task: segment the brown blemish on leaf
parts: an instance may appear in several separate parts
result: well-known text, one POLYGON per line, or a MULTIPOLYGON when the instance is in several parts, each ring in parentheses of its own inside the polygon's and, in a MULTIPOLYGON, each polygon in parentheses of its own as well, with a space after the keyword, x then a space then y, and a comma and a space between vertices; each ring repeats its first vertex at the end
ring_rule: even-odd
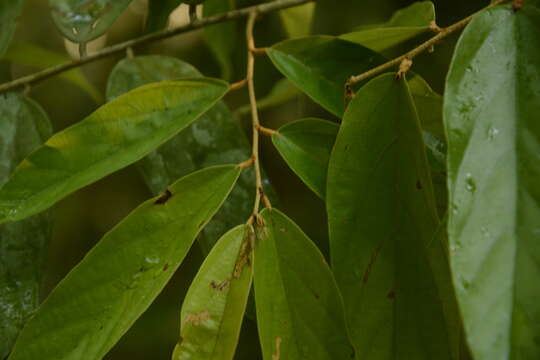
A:
POLYGON ((154 204, 159 205, 165 204, 173 195, 171 191, 168 189, 166 189, 164 193, 160 195, 160 197, 159 198, 155 200, 154 204))
POLYGON ((371 257, 366 269, 362 280, 364 284, 366 284, 369 278, 373 265, 374 265, 381 250, 383 244, 381 241, 381 244, 376 248, 371 257))
POLYGON ((210 315, 209 311, 206 310, 199 313, 189 314, 185 317, 184 324, 191 324, 195 326, 199 326, 201 323, 210 319, 210 315))
POLYGON ((390 291, 387 296, 388 299, 393 300, 395 299, 396 295, 394 291, 390 291))
POLYGON ((279 231, 285 233, 287 232, 287 229, 283 228, 280 228, 279 231))
POLYGON ((272 360, 280 360, 281 352, 281 348, 282 338, 279 336, 277 336, 275 340, 275 351, 273 355, 272 356, 272 360))
POLYGON ((254 239, 255 235, 251 227, 248 227, 245 232, 245 235, 242 243, 237 261, 234 269, 233 276, 236 280, 241 276, 244 266, 251 265, 251 259, 254 239))
POLYGON ((230 280, 229 279, 225 279, 225 280, 221 282, 211 281, 210 286, 213 289, 217 291, 223 291, 229 288, 230 282, 230 280))
POLYGON ((417 180, 416 184, 416 188, 419 190, 422 190, 423 188, 423 186, 420 180, 417 180))
POLYGON ((165 265, 164 263, 163 270, 163 271, 167 271, 169 267, 169 265, 167 262, 165 265))

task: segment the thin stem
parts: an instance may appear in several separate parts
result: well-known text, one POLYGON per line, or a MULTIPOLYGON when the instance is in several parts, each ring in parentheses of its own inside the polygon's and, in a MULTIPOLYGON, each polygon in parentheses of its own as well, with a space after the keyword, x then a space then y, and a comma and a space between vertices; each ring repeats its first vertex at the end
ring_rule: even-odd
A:
MULTIPOLYGON (((406 59, 411 60, 425 51, 430 50, 433 46, 453 33, 465 27, 473 18, 478 13, 476 13, 465 18, 454 24, 442 29, 433 37, 427 41, 403 55, 359 75, 350 77, 345 87, 349 88, 355 84, 363 81, 381 73, 393 67, 401 64, 406 59)), ((499 0, 485 7, 488 8, 506 3, 513 0, 499 0)))
POLYGON ((276 0, 271 2, 235 10, 231 11, 225 13, 199 19, 186 25, 171 29, 156 32, 102 49, 84 58, 75 60, 54 66, 33 74, 0 85, 0 93, 5 92, 28 85, 37 83, 64 72, 118 53, 122 53, 127 49, 169 38, 183 33, 215 24, 240 19, 248 16, 254 11, 261 15, 311 2, 317 0, 276 0))
MULTIPOLYGON (((260 220, 258 215, 261 201, 261 198, 265 198, 263 186, 259 154, 260 123, 257 104, 254 82, 254 74, 255 58, 254 49, 256 49, 253 33, 254 26, 258 13, 254 10, 249 16, 246 28, 246 33, 248 53, 247 68, 247 74, 246 78, 248 86, 250 104, 252 119, 252 157, 254 161, 254 165, 256 181, 256 191, 253 212, 252 216, 249 221, 250 223, 254 219, 259 222, 260 220)), ((264 205, 267 205, 266 200, 264 205)))
POLYGON ((258 129, 259 133, 264 135, 271 136, 279 133, 278 132, 278 131, 259 125, 258 129))

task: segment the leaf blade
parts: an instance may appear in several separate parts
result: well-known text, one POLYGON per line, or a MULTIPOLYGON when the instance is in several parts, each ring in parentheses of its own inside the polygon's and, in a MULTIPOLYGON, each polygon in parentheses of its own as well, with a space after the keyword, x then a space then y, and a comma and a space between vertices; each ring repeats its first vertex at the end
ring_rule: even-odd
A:
POLYGON ((540 215, 538 185, 539 166, 534 159, 538 155, 540 130, 535 114, 540 110, 539 70, 540 52, 538 45, 540 38, 540 12, 536 8, 526 6, 515 13, 507 5, 486 10, 475 18, 464 32, 456 48, 446 86, 444 118, 449 145, 448 162, 448 183, 451 202, 448 227, 454 283, 464 320, 467 339, 475 359, 530 359, 540 356, 540 345, 534 339, 540 335, 540 306, 531 300, 540 296, 540 275, 538 243, 537 220, 540 215))
POLYGON ((328 175, 327 198, 332 266, 343 295, 352 338, 360 356, 375 359, 397 359, 403 356, 418 359, 450 359, 450 353, 443 312, 426 247, 431 241, 438 224, 433 191, 418 118, 405 80, 395 80, 395 74, 385 74, 374 79, 362 88, 350 104, 344 117, 330 160, 328 175))
POLYGON ((296 121, 282 126, 272 138, 274 145, 287 163, 291 168, 302 180, 306 185, 322 199, 325 199, 327 170, 331 151, 333 147, 339 128, 338 124, 323 120, 311 118, 296 121))
POLYGON ((229 360, 233 359, 251 286, 253 273, 252 264, 252 243, 254 234, 251 226, 241 225, 226 233, 216 244, 205 260, 188 291, 182 306, 180 343, 176 346, 173 356, 173 360, 187 359, 200 360, 229 360))
POLYGON ((84 120, 55 135, 19 165, 11 178, 0 190, 0 222, 19 220, 43 210, 70 193, 138 160, 189 124, 207 110, 225 94, 229 86, 221 81, 210 79, 193 79, 146 86, 135 90, 103 106, 84 120))
POLYGON ((108 233, 101 240, 52 292, 22 332, 9 359, 14 360, 39 359, 88 360, 101 359, 153 301, 179 266, 200 230, 217 210, 232 188, 242 169, 235 165, 208 168, 191 174, 179 180, 169 188, 170 194, 167 198, 157 197, 142 204, 108 233))
POLYGON ((279 211, 266 209, 260 214, 266 225, 257 230, 257 241, 255 249, 255 262, 254 271, 255 295, 259 333, 264 359, 348 359, 355 352, 349 342, 343 310, 342 300, 330 270, 322 254, 298 226, 279 211))

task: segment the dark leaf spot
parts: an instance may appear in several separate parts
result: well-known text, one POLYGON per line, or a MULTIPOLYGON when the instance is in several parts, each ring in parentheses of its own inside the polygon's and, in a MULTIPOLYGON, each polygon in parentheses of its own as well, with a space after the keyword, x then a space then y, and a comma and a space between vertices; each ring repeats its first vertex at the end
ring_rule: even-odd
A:
POLYGON ((392 300, 395 299, 396 295, 394 291, 390 291, 387 296, 387 298, 392 300))
POLYGON ((422 182, 421 184, 420 180, 417 180, 416 184, 416 188, 419 190, 423 189, 422 182))
POLYGON ((165 265, 164 263, 163 270, 163 271, 167 271, 169 267, 169 265, 167 262, 165 265))
POLYGON ((167 189, 164 193, 160 195, 160 196, 154 203, 154 204, 159 205, 165 204, 173 195, 170 190, 167 189))

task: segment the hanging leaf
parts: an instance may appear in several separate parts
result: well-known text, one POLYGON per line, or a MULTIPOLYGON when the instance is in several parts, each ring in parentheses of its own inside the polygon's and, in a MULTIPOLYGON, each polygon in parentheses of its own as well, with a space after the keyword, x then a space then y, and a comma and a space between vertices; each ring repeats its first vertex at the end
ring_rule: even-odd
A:
POLYGON ((0 223, 19 220, 42 211, 72 192, 85 186, 140 159, 188 125, 218 101, 228 91, 228 85, 222 81, 202 78, 163 83, 142 87, 122 96, 103 106, 87 118, 50 138, 45 145, 35 151, 17 167, 11 178, 0 190, 0 223))
POLYGON ((255 295, 259 335, 265 360, 326 359, 354 359, 354 351, 349 342, 343 310, 342 300, 331 272, 323 256, 317 248, 296 224, 276 209, 262 211, 261 216, 265 223, 264 227, 256 229, 257 235, 255 254, 255 295))
POLYGON ((382 52, 422 34, 430 31, 430 24, 435 21, 435 9, 432 1, 417 2, 407 7, 396 12, 388 22, 383 24, 371 26, 366 29, 362 29, 339 36, 343 39, 349 40, 367 47, 375 51, 382 52))
MULTIPOLYGON (((9 352, 18 334, 28 318, 37 307, 39 299, 39 293, 42 270, 41 266, 45 255, 45 248, 50 239, 51 231, 50 213, 44 213, 19 222, 0 225, 0 340, 0 358, 4 359, 9 352)), ((27 98, 17 94, 8 93, 0 96, 0 185, 6 182, 11 172, 18 163, 32 151, 41 145, 52 133, 51 125, 46 115, 38 104, 27 98)))
POLYGON ((287 124, 279 129, 279 133, 272 135, 272 141, 280 153, 283 158, 295 173, 301 178, 304 183, 322 199, 325 199, 326 187, 326 181, 329 157, 339 129, 339 125, 335 123, 318 119, 303 119, 287 124))
POLYGON ((509 359, 524 360, 540 358, 540 240, 540 200, 539 183, 540 125, 538 118, 540 105, 540 10, 526 6, 514 13, 508 5, 487 10, 473 19, 463 34, 456 49, 446 84, 444 115, 449 146, 448 155, 448 180, 451 206, 448 227, 453 276, 469 345, 476 360, 490 360, 509 359))
POLYGON ((229 193, 241 171, 237 165, 208 168, 189 175, 176 182, 162 196, 146 201, 109 232, 101 240, 52 292, 21 333, 9 360, 39 359, 44 360, 97 360, 102 358, 150 305, 172 276, 181 263, 199 232, 215 213, 229 193))
POLYGON ((385 62, 382 56, 360 45, 329 36, 312 36, 304 38, 284 41, 269 48, 267 52, 270 58, 279 71, 316 102, 336 116, 341 117, 345 109, 344 86, 350 76, 369 70, 385 62))
POLYGON ((149 0, 148 5, 148 12, 146 20, 146 30, 149 32, 154 32, 163 29, 167 27, 170 15, 183 1, 181 0, 149 0))
POLYGON ((308 3, 303 5, 289 8, 284 10, 280 11, 280 16, 285 28, 289 38, 294 38, 306 36, 310 34, 311 27, 315 9, 315 3, 308 3))
POLYGON ((173 360, 191 359, 196 360, 233 360, 238 340, 252 280, 252 245, 254 234, 251 226, 241 225, 228 232, 219 240, 206 259, 194 280, 184 300, 181 315, 181 330, 180 341, 174 350, 173 360))
POLYGON ((20 15, 22 8, 23 4, 23 0, 5 0, 0 2, 0 58, 4 55, 11 41, 17 25, 17 20, 20 15))
POLYGON ((74 42, 81 43, 85 43, 97 38, 105 33, 109 28, 133 0, 49 0, 49 4, 52 17, 57 26, 64 36, 74 42))
MULTIPOLYGON (((257 106, 260 111, 284 104, 295 99, 301 95, 301 92, 292 82, 285 78, 284 78, 277 81, 272 88, 268 95, 257 100, 257 106)), ((238 108, 235 112, 236 115, 241 116, 249 115, 251 112, 251 108, 249 103, 238 108)))
POLYGON ((352 338, 361 358, 378 359, 451 359, 449 342, 442 305, 426 248, 431 242, 438 225, 434 196, 417 113, 405 80, 395 80, 395 74, 386 74, 372 80, 360 90, 347 109, 329 162, 327 193, 331 256, 334 273, 343 295, 352 338))
MULTIPOLYGON (((53 52, 30 43, 18 42, 11 45, 3 58, 15 63, 40 69, 44 69, 71 61, 68 57, 53 52)), ((85 78, 80 68, 59 74, 58 77, 67 81, 78 87, 90 95, 97 103, 101 103, 103 98, 99 91, 85 78)))
MULTIPOLYGON (((216 58, 222 70, 222 77, 226 79, 231 79, 233 74, 233 66, 232 61, 233 55, 237 50, 237 22, 232 21, 205 27, 204 32, 206 42, 216 58)), ((224 13, 236 9, 236 0, 207 0, 204 5, 203 12, 205 17, 224 13)))
MULTIPOLYGON (((152 152, 138 163, 145 182, 154 194, 161 193, 174 180, 191 172, 208 166, 229 163, 239 163, 249 158, 252 153, 244 133, 224 103, 220 102, 189 127, 152 152)), ((181 79, 188 77, 200 77, 201 75, 193 66, 175 58, 160 56, 143 56, 121 61, 112 72, 109 79, 107 95, 110 100, 139 86, 155 82, 181 79)), ((229 229, 246 221, 252 211, 254 196, 253 186, 255 179, 253 170, 247 170, 241 176, 236 187, 220 210, 204 230, 199 241, 207 254, 216 241, 229 229)))

